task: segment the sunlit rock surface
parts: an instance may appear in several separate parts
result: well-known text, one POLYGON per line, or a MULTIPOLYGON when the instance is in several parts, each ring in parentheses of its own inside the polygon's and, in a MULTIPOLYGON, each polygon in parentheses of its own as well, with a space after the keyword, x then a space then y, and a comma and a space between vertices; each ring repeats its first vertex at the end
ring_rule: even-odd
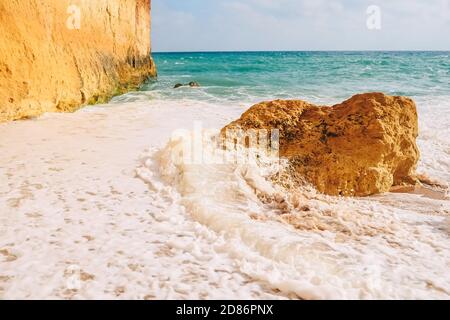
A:
POLYGON ((418 132, 418 120, 415 103, 409 98, 388 96, 381 93, 358 94, 343 103, 330 107, 321 107, 302 101, 285 101, 279 100, 257 104, 244 113, 241 118, 224 128, 224 132, 228 129, 280 129, 280 155, 289 159, 294 175, 299 179, 303 179, 312 184, 321 192, 332 195, 355 196, 365 196, 388 191, 394 186, 415 184, 415 169, 420 156, 416 143, 418 132))
POLYGON ((88 1, 50 0, 8 1, 0 0, 0 32, 2 39, 0 43, 0 122, 31 117, 50 111, 73 111, 83 105, 104 102, 115 95, 137 87, 150 76, 156 76, 155 66, 150 56, 150 0, 106 0, 88 1))

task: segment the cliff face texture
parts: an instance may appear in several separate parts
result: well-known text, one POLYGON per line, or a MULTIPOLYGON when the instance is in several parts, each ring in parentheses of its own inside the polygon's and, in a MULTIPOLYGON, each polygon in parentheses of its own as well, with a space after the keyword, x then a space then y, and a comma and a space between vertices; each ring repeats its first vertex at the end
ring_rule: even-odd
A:
POLYGON ((262 129, 280 129, 280 155, 288 159, 294 172, 293 176, 307 181, 312 184, 321 192, 332 195, 355 196, 365 196, 389 191, 393 186, 412 185, 416 183, 415 170, 419 157, 419 151, 415 141, 418 135, 418 120, 415 103, 409 98, 388 96, 381 93, 370 93, 355 96, 341 104, 330 107, 321 107, 302 101, 279 101, 266 102, 253 106, 238 120, 227 126, 222 132, 226 134, 227 129, 237 130, 262 129))
POLYGON ((136 88, 149 77, 156 76, 155 66, 150 56, 150 0, 18 0, 0 0, 0 122, 36 116, 44 112, 65 111, 73 111, 83 105, 106 101, 114 95, 136 88))

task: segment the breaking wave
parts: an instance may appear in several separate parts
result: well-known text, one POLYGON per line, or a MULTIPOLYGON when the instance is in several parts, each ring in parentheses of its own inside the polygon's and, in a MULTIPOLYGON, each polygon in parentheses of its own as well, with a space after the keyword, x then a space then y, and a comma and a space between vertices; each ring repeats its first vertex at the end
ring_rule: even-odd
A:
POLYGON ((184 139, 172 139, 167 146, 159 150, 149 150, 142 158, 142 164, 137 170, 137 174, 170 207, 176 206, 188 219, 192 219, 205 226, 226 240, 226 245, 215 248, 218 252, 225 252, 234 259, 242 272, 277 291, 303 299, 428 299, 432 298, 445 299, 450 297, 450 256, 449 223, 447 219, 449 212, 448 201, 425 198, 409 194, 383 195, 376 197, 360 199, 350 199, 321 195, 308 185, 297 185, 290 180, 288 169, 277 157, 261 158, 253 162, 231 161, 227 163, 216 161, 225 151, 217 149, 212 141, 204 141, 203 162, 198 164, 179 161, 179 152, 186 148, 184 139))

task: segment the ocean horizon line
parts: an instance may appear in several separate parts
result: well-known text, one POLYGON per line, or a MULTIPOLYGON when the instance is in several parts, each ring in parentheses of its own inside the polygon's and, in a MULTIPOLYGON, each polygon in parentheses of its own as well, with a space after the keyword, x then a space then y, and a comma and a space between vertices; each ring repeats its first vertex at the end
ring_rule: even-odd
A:
POLYGON ((221 50, 189 51, 152 51, 152 54, 182 54, 205 53, 450 53, 450 49, 448 50, 221 50))

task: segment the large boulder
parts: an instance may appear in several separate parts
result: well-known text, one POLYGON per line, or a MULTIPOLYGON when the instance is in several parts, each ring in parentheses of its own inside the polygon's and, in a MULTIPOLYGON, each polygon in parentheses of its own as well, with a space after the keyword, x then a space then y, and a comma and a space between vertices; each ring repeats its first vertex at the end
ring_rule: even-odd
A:
POLYGON ((366 196, 378 193, 388 192, 393 186, 416 184, 415 169, 420 156, 416 141, 418 134, 418 118, 415 104, 410 98, 389 96, 379 93, 358 94, 343 103, 331 107, 314 105, 303 101, 289 101, 279 100, 257 104, 244 113, 241 118, 225 127, 222 132, 226 134, 227 129, 280 129, 280 156, 287 158, 296 176, 314 185, 318 191, 331 195, 356 196, 366 196))

